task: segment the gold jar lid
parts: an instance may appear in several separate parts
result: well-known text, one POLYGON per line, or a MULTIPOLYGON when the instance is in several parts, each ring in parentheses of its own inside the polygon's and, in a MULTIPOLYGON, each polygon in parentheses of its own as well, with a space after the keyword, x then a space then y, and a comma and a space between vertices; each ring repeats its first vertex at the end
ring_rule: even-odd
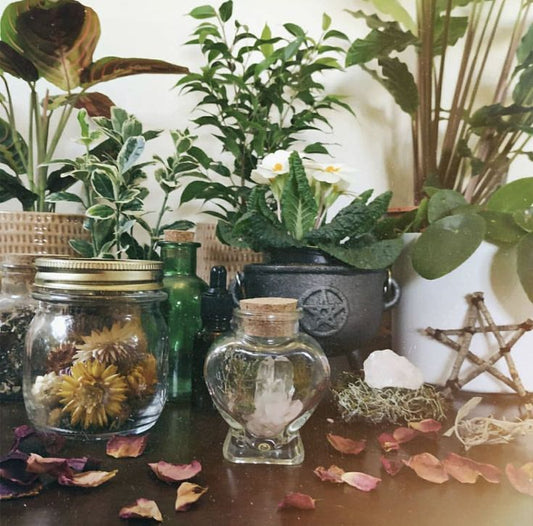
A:
POLYGON ((36 259, 35 264, 37 270, 34 283, 36 287, 52 290, 75 291, 145 291, 162 289, 163 265, 160 261, 95 259, 41 257, 36 259))

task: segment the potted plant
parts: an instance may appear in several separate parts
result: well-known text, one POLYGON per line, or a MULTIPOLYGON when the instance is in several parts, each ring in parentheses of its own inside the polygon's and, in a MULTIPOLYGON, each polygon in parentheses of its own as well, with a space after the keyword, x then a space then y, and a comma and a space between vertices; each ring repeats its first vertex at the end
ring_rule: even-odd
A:
POLYGON ((401 237, 389 237, 385 225, 386 213, 392 194, 388 191, 371 200, 372 189, 352 197, 348 204, 335 213, 332 208, 340 197, 346 198, 349 177, 345 167, 334 163, 323 164, 301 158, 297 152, 277 151, 265 157, 250 176, 258 184, 251 191, 246 204, 246 211, 235 223, 231 235, 256 250, 266 253, 266 264, 248 264, 244 269, 243 288, 248 297, 265 296, 297 297, 303 310, 302 328, 321 342, 329 356, 358 349, 362 343, 374 336, 380 324, 384 307, 390 308, 398 298, 398 290, 387 290, 387 269, 401 252, 403 245, 401 237))
MULTIPOLYGON (((104 95, 90 90, 95 84, 121 77, 143 73, 168 73, 179 74, 187 72, 187 68, 159 60, 132 58, 105 57, 93 62, 93 55, 100 36, 100 24, 96 12, 75 0, 26 0, 11 3, 4 9, 0 24, 0 75, 1 85, 0 102, 4 115, 0 122, 0 134, 2 141, 0 152, 0 203, 14 198, 19 200, 24 211, 43 212, 55 212, 55 202, 48 200, 49 194, 68 189, 76 180, 72 177, 62 177, 58 171, 50 171, 49 163, 64 134, 65 128, 76 108, 85 108, 90 115, 103 115, 109 117, 112 101, 104 95), (22 119, 15 111, 9 77, 25 81, 29 89, 28 134, 23 138, 22 119), (47 81, 51 88, 41 86, 42 81, 47 81)), ((59 236, 66 237, 63 229, 59 236)))
MULTIPOLYGON (((414 202, 419 206, 416 211, 390 222, 389 227, 422 234, 411 239, 395 272, 402 286, 403 302, 395 312, 394 345, 418 365, 430 362, 431 372, 425 375, 428 381, 443 382, 452 357, 440 346, 430 351, 432 342, 419 333, 427 326, 460 327, 464 324, 464 294, 483 289, 488 304, 502 309, 493 316, 502 323, 522 322, 531 311, 533 288, 530 275, 533 262, 533 236, 531 222, 533 199, 532 178, 526 178, 506 184, 509 167, 519 155, 528 155, 526 145, 531 135, 533 118, 532 45, 529 2, 521 2, 513 8, 514 20, 509 30, 503 22, 505 2, 445 1, 416 2, 416 16, 412 17, 397 1, 378 4, 388 15, 387 21, 375 13, 351 12, 354 16, 365 20, 371 29, 366 37, 353 41, 347 54, 347 65, 358 65, 366 70, 390 92, 401 109, 410 116, 412 122, 414 202), (508 45, 500 64, 495 67, 495 47, 505 39, 508 45), (450 62, 451 49, 460 46, 460 57, 456 69, 450 62), (412 74, 406 59, 415 49, 416 75, 412 74), (513 270, 503 278, 494 278, 497 267, 513 270), (488 73, 498 71, 497 80, 490 80, 488 73), (493 292, 490 281, 499 283, 499 288, 493 292), (480 276, 488 278, 488 282, 476 282, 480 276), (428 304, 416 304, 419 299, 426 299, 428 304), (426 278, 419 283, 415 273, 426 278), (455 288, 461 281, 466 288, 455 288)), ((499 391, 499 384, 478 379, 467 388, 499 391)), ((494 345, 485 345, 492 353, 494 345)))
MULTIPOLYGON (((227 245, 238 247, 240 241, 231 237, 231 225, 244 213, 248 195, 254 184, 250 174, 261 158, 274 151, 289 149, 301 136, 302 132, 310 130, 321 131, 328 127, 327 112, 339 108, 351 110, 341 97, 325 92, 322 76, 330 71, 341 69, 339 61, 345 54, 340 44, 348 37, 331 26, 331 18, 324 13, 322 23, 323 33, 315 40, 301 26, 287 22, 281 35, 275 35, 267 24, 258 35, 251 28, 237 19, 233 11, 233 1, 224 1, 218 8, 208 5, 201 5, 188 14, 199 23, 187 44, 198 48, 205 60, 202 68, 181 78, 178 84, 182 91, 200 96, 196 111, 202 113, 193 120, 200 130, 206 130, 218 141, 222 152, 215 163, 207 156, 203 167, 208 171, 191 179, 184 187, 180 202, 200 200, 210 205, 206 212, 217 219, 217 237, 227 245)), ((322 140, 305 146, 305 153, 327 153, 327 146, 322 140)))

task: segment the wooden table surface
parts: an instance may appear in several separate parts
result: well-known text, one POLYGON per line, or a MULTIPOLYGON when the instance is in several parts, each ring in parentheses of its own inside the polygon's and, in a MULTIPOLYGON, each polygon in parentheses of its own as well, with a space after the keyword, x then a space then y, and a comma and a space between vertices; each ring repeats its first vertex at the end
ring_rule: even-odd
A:
MULTIPOLYGON (((383 430, 392 430, 393 426, 379 427, 342 423, 330 400, 324 400, 301 431, 306 453, 305 463, 297 467, 231 464, 222 459, 222 444, 228 427, 218 414, 195 413, 184 407, 168 404, 156 426, 151 430, 147 448, 141 457, 133 459, 115 459, 105 455, 105 442, 68 441, 61 457, 91 456, 102 459, 103 470, 119 469, 116 477, 98 488, 86 489, 59 486, 53 481, 38 496, 0 502, 0 524, 12 526, 114 525, 141 524, 146 522, 121 520, 118 516, 119 509, 141 497, 156 501, 163 515, 164 524, 254 526, 324 525, 399 526, 533 526, 533 498, 516 492, 503 475, 501 484, 491 484, 482 479, 475 484, 464 484, 451 480, 441 485, 421 480, 408 467, 392 478, 380 469, 381 450, 376 438, 383 430), (210 489, 189 512, 174 512, 176 487, 156 480, 146 463, 162 460, 173 463, 189 463, 193 458, 200 461, 204 469, 194 480, 210 489), (320 481, 313 473, 315 467, 336 464, 346 471, 361 471, 383 478, 376 490, 366 493, 344 484, 340 485, 320 481), (328 431, 356 439, 367 438, 367 449, 358 456, 346 456, 334 451, 325 439, 328 431), (290 510, 277 511, 277 505, 288 491, 306 493, 318 500, 313 511, 290 510)), ((506 445, 475 447, 465 455, 478 461, 489 462, 503 469, 508 461, 520 465, 533 460, 533 436, 529 435, 506 445)), ((22 403, 5 403, 0 406, 1 429, 0 444, 2 455, 9 450, 12 440, 12 428, 27 422, 22 403)), ((441 437, 437 440, 420 437, 405 445, 404 449, 411 454, 428 451, 442 459, 450 451, 465 453, 457 439, 441 437)), ((500 397, 495 410, 516 406, 516 399, 502 405, 500 397)))

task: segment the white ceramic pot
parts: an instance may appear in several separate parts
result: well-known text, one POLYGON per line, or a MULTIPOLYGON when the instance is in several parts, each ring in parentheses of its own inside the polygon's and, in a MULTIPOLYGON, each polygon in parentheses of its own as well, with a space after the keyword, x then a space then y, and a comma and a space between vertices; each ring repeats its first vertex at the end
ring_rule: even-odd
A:
MULTIPOLYGON (((517 277, 514 251, 499 249, 494 245, 484 242, 469 259, 453 272, 436 280, 426 280, 415 273, 410 262, 409 253, 417 234, 407 234, 406 239, 406 248, 393 268, 393 275, 400 285, 402 292, 401 300, 392 313, 392 329, 393 349, 405 356, 423 371, 425 382, 443 385, 449 377, 457 352, 425 334, 425 328, 430 327, 438 329, 458 329, 465 326, 468 306, 466 298, 468 294, 479 291, 484 292, 485 304, 497 325, 519 323, 533 317, 533 306, 522 289, 517 277)), ((533 331, 524 334, 514 346, 511 354, 526 390, 533 393, 533 331)), ((515 391, 485 371, 462 388, 467 391, 493 393, 507 393, 515 391)), ((499 350, 493 334, 475 334, 471 343, 471 351, 484 359, 499 350)), ((494 366, 508 377, 509 371, 502 357, 494 366)), ((473 367, 467 359, 460 370, 459 379, 473 367)), ((505 332, 503 337, 508 341, 512 333, 505 332)))

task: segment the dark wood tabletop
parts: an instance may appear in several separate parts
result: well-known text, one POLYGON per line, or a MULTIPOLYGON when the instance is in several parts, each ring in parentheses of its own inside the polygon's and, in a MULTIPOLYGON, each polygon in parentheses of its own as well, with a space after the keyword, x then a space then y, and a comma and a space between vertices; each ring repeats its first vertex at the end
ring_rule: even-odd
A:
MULTIPOLYGON (((7 526, 120 525, 146 523, 118 519, 119 510, 141 497, 156 500, 166 524, 252 526, 275 525, 448 526, 533 526, 533 498, 517 492, 503 475, 501 484, 491 484, 482 479, 474 484, 462 484, 452 479, 441 485, 421 480, 408 467, 392 478, 380 468, 381 449, 376 438, 383 430, 392 430, 394 426, 379 427, 341 422, 332 401, 325 399, 301 431, 307 458, 297 467, 231 464, 222 458, 222 444, 228 427, 218 414, 194 412, 183 406, 167 404, 160 419, 151 431, 146 451, 138 458, 116 459, 105 455, 105 442, 68 441, 60 456, 67 457, 90 456, 101 459, 103 470, 119 469, 116 477, 102 486, 89 489, 65 487, 51 481, 38 496, 0 502, 0 523, 7 526), (146 463, 162 460, 173 463, 188 463, 194 459, 200 460, 203 470, 193 481, 209 487, 209 491, 188 512, 174 512, 176 487, 157 480, 146 463), (375 491, 365 493, 347 485, 320 481, 312 471, 319 465, 327 467, 334 463, 347 471, 360 471, 383 478, 375 491), (325 439, 328 432, 356 439, 367 438, 366 450, 357 456, 343 455, 332 448, 325 439), (308 511, 293 509, 277 511, 277 506, 287 492, 303 492, 316 499, 316 509, 308 511)), ((456 438, 417 438, 402 447, 410 454, 428 451, 442 459, 451 450, 478 461, 492 463, 503 470, 508 461, 520 465, 533 460, 533 435, 528 435, 505 445, 477 446, 466 453, 456 438)), ((1 430, 0 443, 2 453, 8 452, 12 442, 12 428, 27 423, 23 403, 10 402, 0 405, 1 430)), ((496 397, 495 409, 512 408, 517 399, 500 403, 496 397)))

